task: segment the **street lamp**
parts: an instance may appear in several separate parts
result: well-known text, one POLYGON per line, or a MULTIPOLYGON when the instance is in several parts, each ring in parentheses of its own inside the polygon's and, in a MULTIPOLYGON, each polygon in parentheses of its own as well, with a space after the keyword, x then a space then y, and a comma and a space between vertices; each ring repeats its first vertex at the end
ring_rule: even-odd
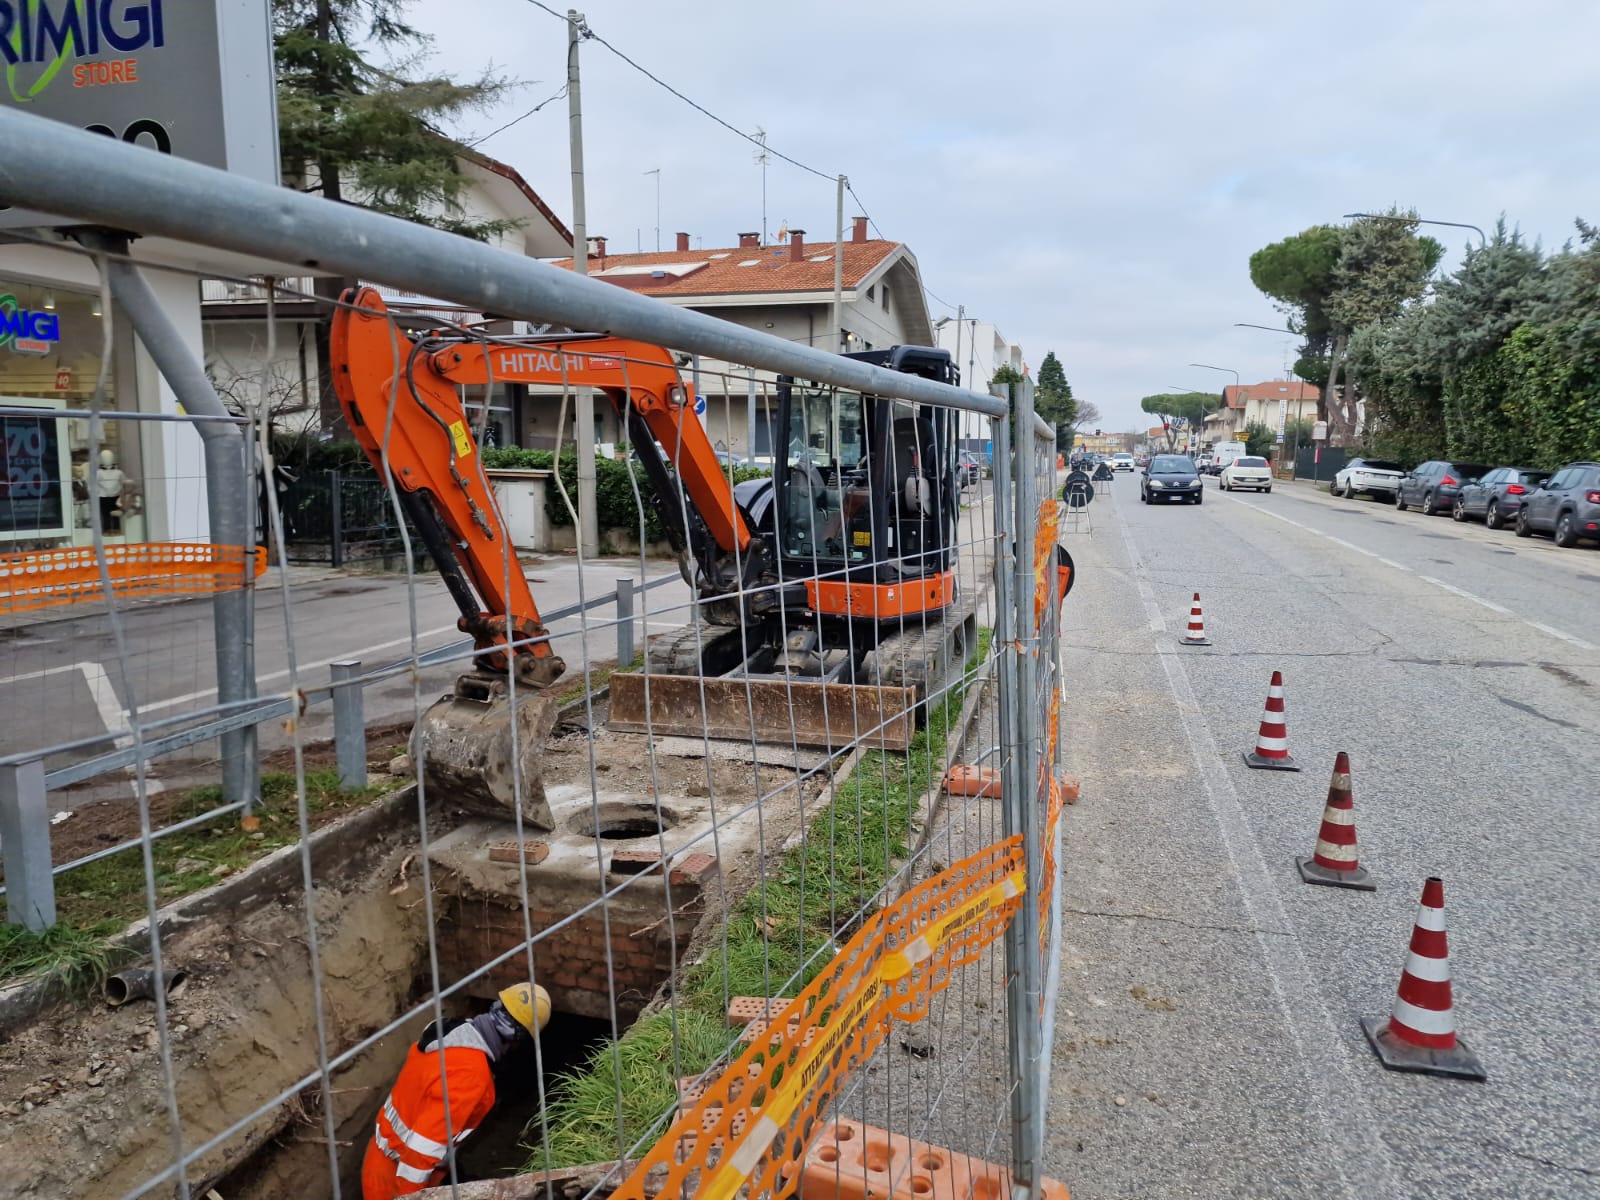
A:
POLYGON ((1468 229, 1476 233, 1480 239, 1480 248, 1486 247, 1486 237, 1482 229, 1472 224, 1412 217, 1408 217, 1386 214, 1350 213, 1344 215, 1344 219, 1370 219, 1413 224, 1426 224, 1468 229))
POLYGON ((1223 372, 1232 374, 1235 379, 1235 387, 1240 386, 1240 377, 1238 372, 1230 368, 1225 368, 1214 366, 1208 364, 1190 363, 1189 366, 1223 372))

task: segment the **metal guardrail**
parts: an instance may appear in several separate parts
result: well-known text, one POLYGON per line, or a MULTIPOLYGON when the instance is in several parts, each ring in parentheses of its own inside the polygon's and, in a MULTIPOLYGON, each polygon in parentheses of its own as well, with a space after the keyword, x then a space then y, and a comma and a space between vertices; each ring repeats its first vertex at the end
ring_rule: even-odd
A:
MULTIPOLYGON (((54 911, 54 899, 39 896, 41 881, 142 844, 137 838, 50 868, 48 875, 31 867, 51 861, 47 793, 220 737, 224 734, 303 712, 308 708, 331 700, 334 706, 334 740, 341 787, 362 787, 366 780, 366 732, 361 692, 366 686, 423 668, 444 665, 471 655, 475 644, 468 638, 363 672, 355 659, 330 663, 330 685, 252 702, 232 712, 156 738, 143 738, 113 751, 46 772, 37 751, 0 756, 0 847, 5 847, 6 883, 0 891, 25 910, 54 911)), ((634 655, 634 594, 680 579, 670 572, 642 584, 620 577, 615 591, 549 612, 544 618, 548 624, 613 603, 617 606, 618 663, 631 662, 634 655)), ((153 840, 250 806, 234 801, 151 832, 153 840)), ((79 746, 130 738, 124 730, 81 742, 79 746)))

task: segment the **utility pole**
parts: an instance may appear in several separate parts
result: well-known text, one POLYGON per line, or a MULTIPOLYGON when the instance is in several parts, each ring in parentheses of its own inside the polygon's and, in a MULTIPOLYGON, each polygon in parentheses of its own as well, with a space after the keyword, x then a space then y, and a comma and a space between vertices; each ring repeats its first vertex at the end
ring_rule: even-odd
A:
POLYGON ((834 284, 833 317, 837 352, 842 353, 848 351, 848 341, 844 333, 843 316, 842 283, 843 276, 842 261, 844 226, 844 198, 848 178, 842 174, 837 177, 836 202, 836 238, 834 262, 834 284))
MULTIPOLYGON (((568 53, 567 74, 573 213, 574 269, 577 274, 587 275, 587 244, 579 68, 579 42, 586 30, 584 15, 574 10, 568 10, 568 53)), ((595 433, 593 399, 589 388, 575 388, 579 550, 585 556, 597 556, 599 547, 596 501, 595 433)))

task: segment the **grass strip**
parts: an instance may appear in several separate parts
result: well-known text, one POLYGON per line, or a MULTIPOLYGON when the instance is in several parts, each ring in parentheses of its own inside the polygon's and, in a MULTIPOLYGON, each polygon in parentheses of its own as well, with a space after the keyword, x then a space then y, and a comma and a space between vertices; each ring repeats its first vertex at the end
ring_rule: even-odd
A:
POLYGON ((579 1070, 560 1079, 553 1087, 545 1122, 535 1118, 524 1131, 528 1172, 613 1160, 628 1148, 677 1104, 676 1067, 688 1076, 702 1072, 725 1055, 732 1037, 723 1006, 724 996, 764 995, 769 985, 792 997, 828 965, 834 934, 875 908, 897 862, 909 852, 914 802, 943 775, 948 741, 960 716, 965 687, 988 652, 992 631, 983 627, 963 678, 934 706, 906 752, 866 751, 847 782, 810 824, 804 844, 785 853, 761 884, 734 904, 726 920, 726 955, 720 937, 706 960, 685 969, 675 988, 677 1047, 674 1055, 674 1012, 658 1012, 635 1023, 618 1039, 598 1047, 579 1070))
MULTIPOLYGON (((51 976, 76 992, 97 986, 104 977, 110 938, 148 912, 142 848, 137 844, 56 877, 57 925, 39 935, 13 925, 0 926, 0 983, 51 976)), ((261 776, 262 804, 254 810, 253 821, 242 821, 236 812, 153 841, 152 851, 158 906, 218 882, 277 849, 299 841, 296 779, 292 772, 274 772, 261 776)), ((306 800, 313 829, 372 801, 387 790, 378 786, 341 791, 336 768, 306 770, 306 800)), ((224 803, 220 787, 197 787, 172 799, 165 824, 172 824, 200 815, 224 803)))

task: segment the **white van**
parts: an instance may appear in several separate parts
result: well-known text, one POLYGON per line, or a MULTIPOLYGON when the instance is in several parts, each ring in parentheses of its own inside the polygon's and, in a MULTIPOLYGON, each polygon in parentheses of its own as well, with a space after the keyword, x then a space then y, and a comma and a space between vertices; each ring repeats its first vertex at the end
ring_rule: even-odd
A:
POLYGON ((1235 458, 1244 456, 1248 453, 1246 443, 1239 441, 1225 441, 1217 444, 1212 451, 1212 462, 1209 469, 1212 474, 1218 474, 1235 458))

